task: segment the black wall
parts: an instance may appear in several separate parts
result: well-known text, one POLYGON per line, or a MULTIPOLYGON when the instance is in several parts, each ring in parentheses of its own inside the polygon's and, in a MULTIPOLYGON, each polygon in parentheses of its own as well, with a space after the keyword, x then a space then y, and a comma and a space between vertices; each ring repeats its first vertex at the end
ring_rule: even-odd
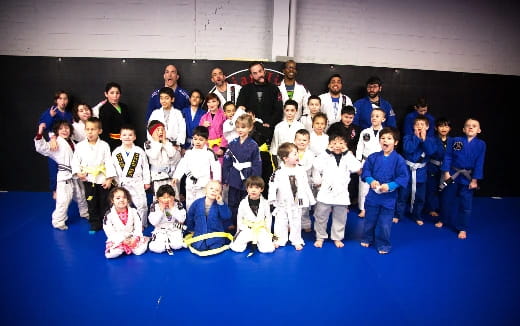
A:
MULTIPOLYGON (((138 129, 138 146, 143 144, 145 133, 144 116, 150 94, 155 89, 163 85, 162 75, 165 65, 172 63, 176 65, 181 76, 180 85, 187 90, 198 88, 205 92, 213 88, 208 76, 214 66, 221 66, 228 75, 234 72, 247 68, 248 62, 232 61, 209 61, 142 59, 128 59, 76 58, 32 57, 0 56, 2 90, 0 114, 1 140, 0 190, 19 191, 48 191, 47 160, 35 152, 32 140, 37 129, 37 122, 42 112, 51 105, 54 92, 61 88, 71 93, 73 102, 84 101, 93 106, 104 98, 103 91, 107 81, 119 82, 123 88, 121 101, 129 105, 133 119, 138 129)), ((477 196, 520 196, 519 181, 514 155, 518 139, 516 129, 520 117, 514 96, 520 85, 520 76, 510 76, 351 66, 334 66, 319 64, 298 64, 298 80, 307 86, 312 93, 317 95, 326 91, 326 83, 331 74, 338 73, 342 75, 344 82, 343 92, 351 97, 353 101, 364 96, 366 79, 372 75, 379 75, 384 83, 382 96, 391 102, 400 122, 419 96, 426 96, 430 104, 429 111, 436 117, 447 116, 453 122, 452 135, 460 135, 464 121, 468 116, 480 119, 482 130, 480 137, 487 142, 485 177, 477 196)), ((266 68, 281 71, 282 63, 265 63, 266 68)), ((274 73, 273 80, 280 79, 274 73)), ((236 76, 246 77, 247 73, 236 76)))

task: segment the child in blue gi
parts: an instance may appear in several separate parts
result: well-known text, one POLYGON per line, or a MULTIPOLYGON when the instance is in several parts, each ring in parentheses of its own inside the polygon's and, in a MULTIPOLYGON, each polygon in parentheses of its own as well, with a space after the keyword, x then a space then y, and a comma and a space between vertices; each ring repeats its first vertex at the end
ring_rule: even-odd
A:
POLYGON ((262 163, 258 145, 249 135, 253 128, 253 120, 251 116, 247 114, 243 114, 236 119, 235 126, 238 137, 233 140, 228 144, 228 148, 224 156, 222 171, 222 177, 223 183, 229 185, 228 196, 228 204, 232 212, 232 221, 229 229, 234 230, 237 225, 237 213, 239 205, 242 199, 248 195, 245 187, 244 182, 249 176, 262 176, 262 163))
POLYGON ((197 89, 193 89, 190 95, 190 106, 182 109, 182 113, 184 117, 186 125, 186 137, 185 144, 184 148, 187 149, 191 148, 192 144, 193 132, 195 128, 200 124, 201 117, 207 112, 200 107, 202 100, 202 92, 197 89))
POLYGON ((481 132, 479 120, 470 118, 465 121, 463 131, 466 136, 458 137, 454 137, 448 144, 443 162, 441 168, 444 175, 444 182, 440 187, 445 188, 441 197, 443 210, 440 215, 445 218, 450 216, 454 227, 458 232, 458 239, 466 239, 468 223, 472 210, 472 200, 474 192, 478 187, 478 181, 483 178, 484 159, 486 150, 486 143, 476 136, 481 132), (449 213, 448 208, 454 209, 449 213))
POLYGON ((449 120, 445 118, 440 118, 435 121, 436 136, 434 139, 434 152, 427 163, 427 190, 425 206, 425 212, 427 213, 436 220, 435 227, 440 228, 444 225, 438 218, 440 211, 440 193, 438 189, 442 178, 441 167, 446 152, 447 144, 451 138, 449 134, 451 130, 451 124, 449 120))
POLYGON ((412 219, 420 226, 424 224, 422 216, 425 201, 427 172, 426 164, 435 150, 434 144, 435 138, 426 135, 429 128, 429 120, 424 116, 416 116, 413 128, 415 133, 403 136, 403 155, 410 170, 410 179, 407 186, 400 188, 396 206, 396 215, 393 221, 397 223, 399 219, 405 216, 405 212, 409 205, 412 219))
POLYGON ((379 133, 379 137, 382 151, 376 152, 369 155, 364 164, 361 179, 370 185, 370 189, 365 200, 365 208, 366 212, 365 217, 363 235, 361 246, 366 247, 375 244, 376 248, 380 254, 386 254, 390 252, 391 248, 390 237, 392 222, 396 205, 397 193, 395 190, 399 187, 404 187, 408 184, 409 176, 409 172, 404 158, 394 150, 399 140, 399 131, 391 127, 385 127, 379 133))
POLYGON ((188 232, 193 232, 193 238, 186 241, 191 252, 201 256, 205 256, 219 253, 229 248, 224 239, 226 237, 231 240, 233 237, 228 237, 229 233, 224 233, 224 223, 231 218, 231 212, 228 206, 224 202, 222 198, 222 188, 220 182, 215 180, 210 180, 206 187, 206 196, 195 200, 188 210, 187 221, 186 223, 188 232))

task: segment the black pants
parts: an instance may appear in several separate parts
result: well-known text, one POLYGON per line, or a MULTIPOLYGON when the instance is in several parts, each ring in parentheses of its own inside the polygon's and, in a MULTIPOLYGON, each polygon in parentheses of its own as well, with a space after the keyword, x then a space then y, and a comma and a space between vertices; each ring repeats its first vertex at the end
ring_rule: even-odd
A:
POLYGON ((109 189, 104 189, 101 184, 96 184, 89 182, 83 182, 85 190, 85 194, 87 201, 89 216, 90 230, 97 231, 101 230, 103 225, 103 219, 109 207, 108 199, 109 189))

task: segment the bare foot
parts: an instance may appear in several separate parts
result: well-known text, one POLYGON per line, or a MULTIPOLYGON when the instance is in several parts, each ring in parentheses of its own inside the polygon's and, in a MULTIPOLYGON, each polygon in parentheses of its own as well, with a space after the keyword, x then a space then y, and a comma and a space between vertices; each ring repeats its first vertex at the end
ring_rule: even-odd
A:
POLYGON ((394 217, 393 219, 392 217, 392 223, 397 224, 399 222, 399 218, 394 217))
POLYGON ((379 250, 378 253, 384 255, 384 254, 388 254, 390 252, 383 250, 379 250))
POLYGON ((365 210, 361 210, 359 214, 358 213, 358 217, 363 218, 365 217, 365 210))
POLYGON ((459 231, 458 236, 459 239, 466 239, 467 237, 466 231, 459 231))
POLYGON ((299 251, 303 249, 303 246, 300 244, 294 246, 297 251, 299 251))
POLYGON ((443 227, 443 223, 440 221, 436 222, 434 225, 436 226, 434 227, 441 228, 443 227))
POLYGON ((362 242, 359 244, 363 247, 368 248, 370 246, 369 243, 363 242, 362 242))
POLYGON ((344 247, 344 243, 342 241, 338 240, 334 240, 334 243, 337 248, 341 248, 344 247))
POLYGON ((437 213, 438 212, 433 211, 429 212, 429 215, 434 217, 438 217, 440 215, 437 213))
POLYGON ((314 246, 318 248, 322 248, 323 244, 323 240, 317 240, 314 242, 314 246))
POLYGON ((421 220, 416 220, 417 225, 422 226, 424 225, 424 222, 421 220))

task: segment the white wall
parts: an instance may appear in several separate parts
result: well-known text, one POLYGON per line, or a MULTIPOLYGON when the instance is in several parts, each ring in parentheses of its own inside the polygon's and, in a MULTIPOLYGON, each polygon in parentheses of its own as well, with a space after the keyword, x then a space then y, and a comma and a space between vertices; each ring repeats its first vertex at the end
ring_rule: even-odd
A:
MULTIPOLYGON (((274 15, 274 8, 290 4, 288 0, 198 0, 194 1, 138 0, 5 0, 0 3, 0 55, 83 57, 151 58, 233 60, 274 59, 287 45, 283 28, 287 14, 274 15)), ((459 0, 415 0, 297 0, 295 59, 300 62, 370 66, 520 75, 520 38, 517 34, 520 28, 516 15, 520 6, 513 1, 459 0)))

